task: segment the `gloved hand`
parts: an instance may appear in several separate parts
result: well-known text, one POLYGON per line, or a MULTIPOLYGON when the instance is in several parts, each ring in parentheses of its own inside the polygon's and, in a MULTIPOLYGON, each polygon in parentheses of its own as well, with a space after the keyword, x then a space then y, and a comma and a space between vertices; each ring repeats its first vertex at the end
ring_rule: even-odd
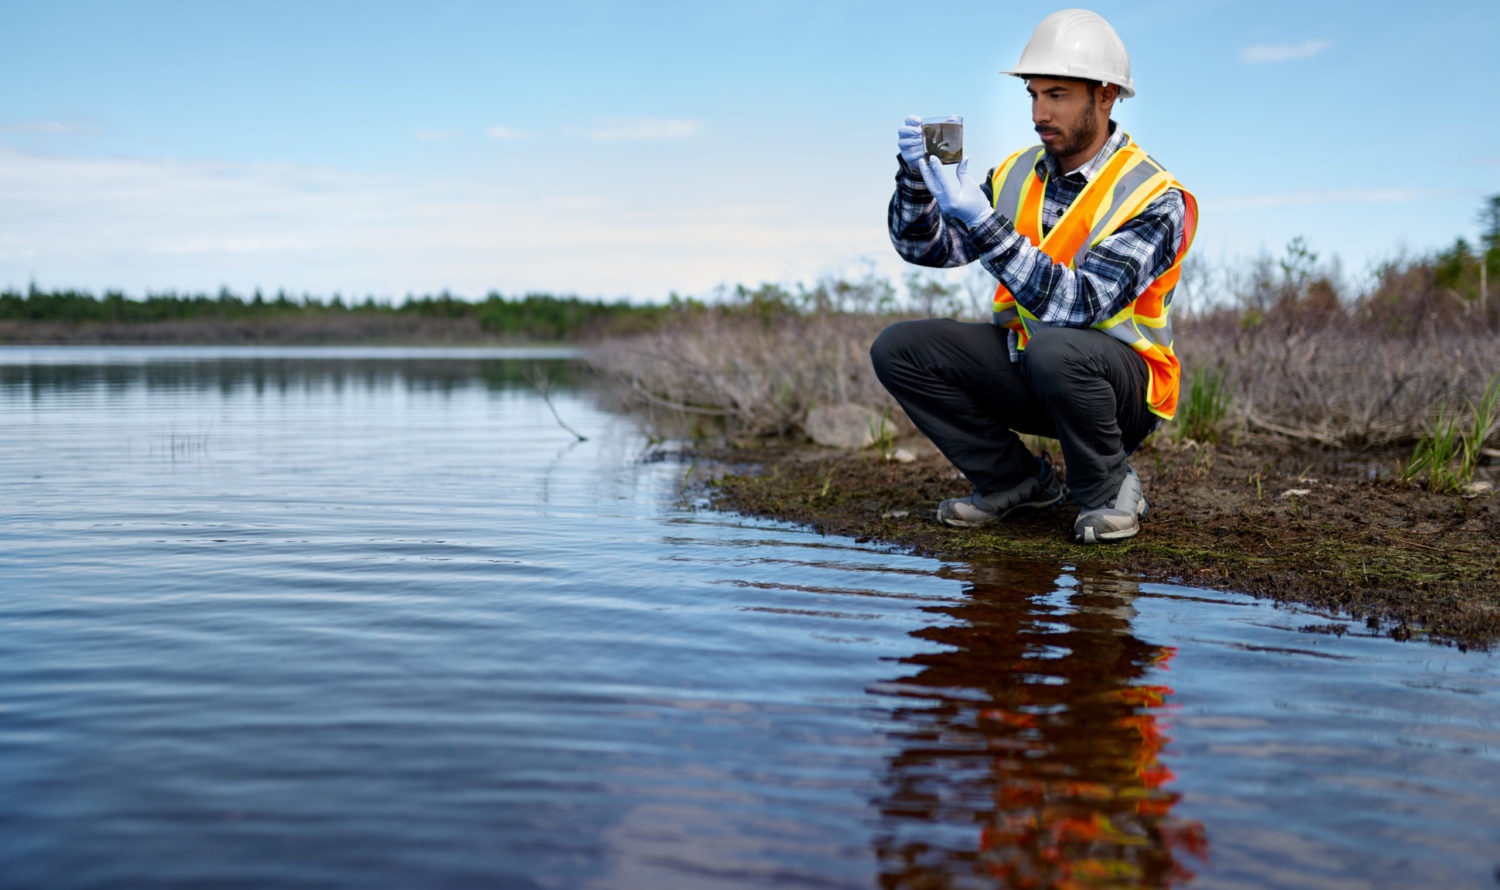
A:
POLYGON ((920 162, 926 156, 925 140, 921 127, 922 119, 918 116, 907 116, 903 125, 898 130, 898 147, 903 160, 915 170, 920 162))
POLYGON ((993 213, 990 202, 985 196, 979 183, 967 175, 969 159, 962 159, 956 166, 941 164, 934 155, 922 159, 917 165, 925 183, 934 196, 943 214, 963 222, 967 227, 972 228, 993 213))

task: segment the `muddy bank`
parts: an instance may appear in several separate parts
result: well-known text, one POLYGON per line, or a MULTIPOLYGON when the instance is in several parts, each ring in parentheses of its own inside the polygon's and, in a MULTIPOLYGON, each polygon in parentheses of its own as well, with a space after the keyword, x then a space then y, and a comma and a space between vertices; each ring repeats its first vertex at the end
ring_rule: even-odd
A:
MULTIPOLYGON (((1098 570, 1118 570, 1147 578, 1239 592, 1351 614, 1398 638, 1421 636, 1465 646, 1490 647, 1500 636, 1500 497, 1440 495, 1395 480, 1392 472, 1404 454, 1322 452, 1265 442, 1220 447, 1181 445, 1160 437, 1144 446, 1132 460, 1151 507, 1139 537, 1118 544, 1081 547, 1066 540, 1078 508, 1069 503, 980 530, 954 530, 937 524, 933 514, 939 499, 968 494, 968 485, 947 461, 926 447, 911 464, 886 460, 873 451, 847 452, 779 445, 742 447, 710 453, 718 469, 706 485, 712 503, 720 509, 805 524, 821 532, 894 545, 939 558, 1042 559, 1098 570)), ((1498 467, 1481 467, 1475 478, 1495 481, 1498 467)))

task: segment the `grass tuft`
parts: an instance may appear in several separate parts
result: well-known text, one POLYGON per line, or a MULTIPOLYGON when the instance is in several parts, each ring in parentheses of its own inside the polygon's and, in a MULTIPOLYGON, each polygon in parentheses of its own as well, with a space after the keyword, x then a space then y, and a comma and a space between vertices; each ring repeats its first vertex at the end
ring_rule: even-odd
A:
POLYGON ((1222 366, 1212 369, 1198 369, 1191 374, 1188 384, 1187 399, 1179 405, 1179 418, 1178 437, 1205 443, 1218 442, 1221 426, 1229 411, 1231 400, 1227 371, 1222 366))
POLYGON ((1411 482, 1425 478, 1425 486, 1433 492, 1442 493, 1458 492, 1468 485, 1479 462, 1484 444, 1495 424, 1497 416, 1497 404, 1500 400, 1500 372, 1490 379, 1478 404, 1468 399, 1468 431, 1464 432, 1464 412, 1440 405, 1436 411, 1431 431, 1419 439, 1414 448, 1412 458, 1401 471, 1402 481, 1411 482))

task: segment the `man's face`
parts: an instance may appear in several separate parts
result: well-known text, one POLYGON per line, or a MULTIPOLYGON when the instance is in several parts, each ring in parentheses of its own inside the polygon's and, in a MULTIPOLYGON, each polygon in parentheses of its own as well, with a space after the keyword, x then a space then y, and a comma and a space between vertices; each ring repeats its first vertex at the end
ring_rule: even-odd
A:
POLYGON ((1097 138, 1101 127, 1099 110, 1095 100, 1095 90, 1092 85, 1081 81, 1034 77, 1027 80, 1027 92, 1031 96, 1034 127, 1041 137, 1046 152, 1059 159, 1066 159, 1089 148, 1097 138))

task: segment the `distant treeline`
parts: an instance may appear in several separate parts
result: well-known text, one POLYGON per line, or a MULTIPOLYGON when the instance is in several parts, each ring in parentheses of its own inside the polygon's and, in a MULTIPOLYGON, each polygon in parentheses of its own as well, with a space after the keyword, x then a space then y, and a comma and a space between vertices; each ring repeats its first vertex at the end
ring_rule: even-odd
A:
MULTIPOLYGON (((352 343, 367 342, 444 343, 499 341, 590 341, 665 329, 711 315, 730 320, 753 319, 763 323, 834 316, 946 316, 987 319, 995 280, 976 264, 961 275, 913 269, 897 284, 869 269, 861 276, 824 279, 812 284, 719 287, 703 298, 673 294, 665 304, 642 304, 539 293, 510 298, 493 291, 477 302, 444 292, 392 302, 367 297, 359 302, 279 291, 269 298, 257 290, 247 298, 222 287, 217 294, 149 293, 138 299, 112 289, 99 296, 85 291, 0 290, 0 342, 105 343, 352 343)), ((1500 195, 1491 195, 1480 205, 1478 244, 1460 238, 1447 248, 1386 263, 1355 291, 1345 283, 1336 263, 1324 263, 1303 238, 1293 238, 1280 258, 1264 254, 1245 263, 1214 268, 1191 256, 1185 265, 1174 313, 1182 329, 1216 325, 1307 334, 1334 326, 1380 336, 1411 337, 1443 331, 1500 333, 1500 195)))
POLYGON ((635 331, 657 325, 668 307, 533 293, 510 299, 495 291, 476 303, 445 292, 409 298, 397 305, 372 298, 346 303, 339 294, 326 301, 308 293, 295 297, 282 290, 269 298, 257 290, 248 299, 223 288, 215 295, 164 293, 135 298, 111 289, 100 296, 77 290, 45 291, 33 285, 25 291, 0 290, 0 322, 29 322, 85 326, 158 325, 188 322, 200 325, 315 322, 324 328, 341 320, 399 322, 404 319, 471 329, 487 337, 536 341, 576 340, 635 331))

